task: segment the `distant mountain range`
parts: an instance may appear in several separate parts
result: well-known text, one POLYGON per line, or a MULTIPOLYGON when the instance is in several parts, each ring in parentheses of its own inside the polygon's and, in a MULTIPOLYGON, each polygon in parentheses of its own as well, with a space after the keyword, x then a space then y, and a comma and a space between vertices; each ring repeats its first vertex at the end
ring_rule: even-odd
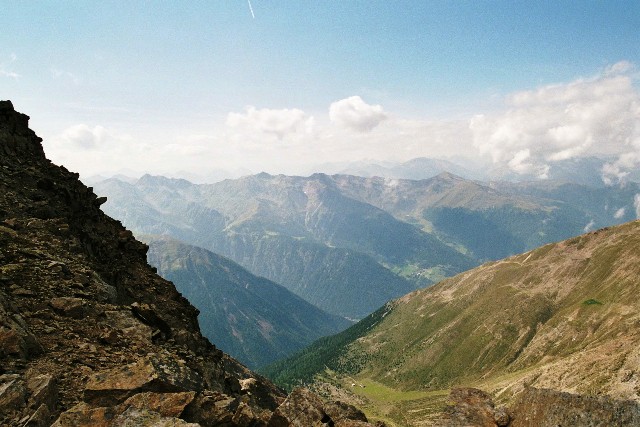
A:
POLYGON ((421 181, 345 176, 332 176, 333 181, 345 195, 378 207, 392 214, 396 218, 410 223, 437 236, 443 241, 475 259, 477 263, 501 258, 546 244, 580 234, 591 229, 622 223, 637 218, 633 199, 640 191, 640 186, 633 182, 621 187, 594 188, 576 184, 544 181, 516 183, 502 182, 485 183, 467 180, 449 173, 443 173, 433 178, 421 181))
MULTIPOLYGON (((438 391, 460 384, 470 384, 492 391, 503 403, 529 386, 593 395, 605 394, 616 398, 637 400, 640 396, 640 378, 637 373, 637 361, 640 357, 640 280, 640 221, 633 222, 579 236, 499 261, 489 263, 446 280, 432 287, 414 292, 390 303, 341 334, 320 340, 294 357, 275 364, 264 372, 286 387, 299 382, 328 381, 348 388, 351 383, 380 384, 397 394, 415 390, 398 404, 425 408, 438 391), (412 406, 407 402, 417 398, 421 403, 412 406)), ((420 411, 404 411, 396 407, 410 425, 420 425, 420 411)))
POLYGON ((156 267, 160 275, 173 282, 178 290, 200 310, 198 319, 202 333, 224 351, 232 355, 251 368, 256 368, 283 358, 306 346, 319 337, 336 333, 352 324, 345 319, 327 314, 281 286, 263 278, 255 276, 231 260, 197 247, 191 246, 169 238, 144 236, 143 240, 149 244, 148 260, 151 265, 156 267))
POLYGON ((588 230, 624 222, 635 218, 634 195, 640 193, 640 187, 633 182, 621 187, 593 188, 580 185, 543 181, 531 183, 475 182, 447 173, 422 181, 318 174, 307 177, 274 176, 264 173, 210 185, 197 185, 186 181, 146 175, 132 184, 112 178, 96 184, 96 192, 108 197, 104 210, 138 234, 165 234, 189 244, 201 247, 230 258, 257 275, 273 280, 327 312, 352 319, 362 318, 389 300, 490 260, 497 259, 580 234, 588 230))
POLYGON ((195 185, 183 180, 144 176, 134 185, 112 179, 96 184, 96 192, 109 197, 104 209, 138 234, 167 234, 177 239, 229 257, 254 273, 279 283, 315 305, 333 314, 354 319, 362 318, 390 299, 404 294, 416 288, 416 283, 429 284, 433 280, 474 266, 474 261, 429 234, 395 218, 384 210, 343 195, 329 176, 319 174, 308 178, 260 174, 210 185, 195 185), (394 273, 391 269, 417 271, 416 280, 411 281, 394 273))
MULTIPOLYGON (((539 176, 516 173, 504 165, 489 164, 480 159, 461 157, 442 159, 420 157, 401 162, 365 160, 346 162, 323 163, 301 173, 303 175, 311 175, 315 173, 323 173, 329 175, 351 175, 369 178, 374 177, 419 180, 429 179, 444 172, 448 172, 470 180, 524 182, 540 180, 539 176)), ((617 159, 609 157, 582 157, 558 161, 550 162, 546 180, 564 183, 571 183, 593 187, 605 187, 602 172, 603 166, 617 159)), ((233 179, 256 174, 248 169, 240 169, 232 171, 220 169, 213 169, 205 174, 199 174, 192 171, 180 171, 161 175, 171 178, 183 179, 200 184, 212 184, 228 179, 233 179)), ((82 177, 82 181, 87 185, 92 185, 110 178, 115 178, 128 182, 135 182, 144 172, 129 171, 82 177)), ((640 183, 640 170, 631 170, 626 177, 626 182, 640 183)))
MULTIPOLYGON (((480 161, 462 157, 453 159, 438 159, 419 157, 401 163, 366 161, 327 164, 319 166, 316 170, 329 174, 351 175, 365 177, 375 177, 420 180, 431 178, 444 172, 448 172, 470 180, 523 182, 540 180, 537 176, 516 173, 506 166, 487 164, 480 161)), ((602 170, 604 165, 615 161, 615 158, 603 157, 580 157, 550 163, 547 175, 547 180, 565 183, 572 183, 594 187, 605 187, 602 177, 602 170)), ((627 181, 640 183, 640 171, 631 171, 627 177, 627 181)))

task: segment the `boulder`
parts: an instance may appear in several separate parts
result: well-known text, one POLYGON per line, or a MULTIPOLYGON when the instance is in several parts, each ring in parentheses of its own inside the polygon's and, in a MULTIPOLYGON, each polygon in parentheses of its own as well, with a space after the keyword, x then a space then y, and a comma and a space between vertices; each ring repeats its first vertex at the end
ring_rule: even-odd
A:
POLYGON ((147 342, 151 340, 152 330, 149 326, 143 323, 137 318, 133 314, 130 310, 107 310, 105 313, 109 329, 103 332, 100 339, 112 340, 108 343, 112 345, 124 341, 120 337, 136 342, 147 342))
POLYGON ((0 415, 18 409, 26 405, 27 389, 23 380, 19 374, 6 374, 4 375, 0 375, 0 415))
POLYGON ((187 367, 183 361, 169 356, 161 357, 153 354, 134 363, 97 373, 90 377, 86 385, 84 393, 84 401, 96 405, 106 406, 118 404, 135 394, 143 392, 182 392, 203 389, 203 380, 199 374, 187 367))
POLYGON ((469 426, 488 427, 497 427, 495 408, 491 396, 481 390, 473 388, 456 388, 451 390, 448 404, 444 411, 442 422, 442 426, 453 427, 465 427, 469 426))
POLYGON ((52 298, 49 304, 56 312, 62 315, 70 317, 79 319, 83 317, 85 313, 85 306, 86 302, 84 299, 72 297, 58 297, 56 298, 52 298))
POLYGON ((268 424, 269 427, 322 427, 327 426, 333 423, 330 417, 325 412, 323 403, 317 395, 304 388, 296 388, 288 397, 276 410, 273 414, 268 424))
POLYGON ((262 427, 266 426, 271 412, 267 411, 265 417, 265 410, 257 410, 248 396, 232 397, 218 392, 206 391, 196 397, 192 403, 186 408, 181 417, 187 421, 199 423, 203 425, 207 425, 245 427, 262 427))
POLYGON ((42 348, 37 338, 30 330, 23 318, 20 314, 9 314, 15 310, 8 301, 4 293, 0 291, 0 357, 5 357, 9 356, 24 360, 42 352, 42 348))
POLYGON ((623 426, 640 426, 640 403, 633 401, 616 400, 603 396, 599 397, 579 395, 545 389, 538 389, 527 386, 511 409, 513 417, 510 427, 559 426, 590 427, 623 426))
POLYGON ((364 413, 352 405, 347 404, 339 401, 334 401, 336 402, 325 404, 325 411, 333 421, 337 423, 341 421, 346 420, 366 422, 368 421, 364 413))
POLYGON ((54 376, 47 374, 40 374, 28 378, 27 383, 27 387, 29 394, 29 398, 28 403, 30 408, 39 408, 42 404, 52 410, 55 408, 58 395, 57 385, 54 376))
POLYGON ((128 407, 132 407, 141 410, 149 410, 157 413, 164 417, 179 417, 183 412, 186 406, 190 404, 194 399, 196 393, 192 391, 187 392, 171 393, 162 393, 146 392, 137 394, 131 397, 124 402, 123 406, 128 407))
POLYGON ((136 395, 119 405, 104 407, 95 407, 83 402, 61 414, 52 427, 175 427, 194 427, 200 424, 189 423, 181 419, 177 418, 194 397, 195 393, 189 392, 187 393, 143 393, 136 395))
POLYGON ((157 413, 152 411, 130 407, 124 412, 114 419, 110 426, 111 427, 200 427, 200 424, 190 423, 178 418, 170 417, 164 417, 157 413))
POLYGON ((57 420, 53 423, 51 427, 111 427, 113 422, 119 414, 121 408, 113 407, 99 407, 95 408, 85 403, 79 403, 67 411, 62 413, 57 420))

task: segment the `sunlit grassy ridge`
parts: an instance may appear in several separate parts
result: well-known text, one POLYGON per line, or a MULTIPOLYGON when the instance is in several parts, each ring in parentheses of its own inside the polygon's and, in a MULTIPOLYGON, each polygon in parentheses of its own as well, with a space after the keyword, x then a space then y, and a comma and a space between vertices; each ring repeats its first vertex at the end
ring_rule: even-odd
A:
MULTIPOLYGON (((537 248, 530 252, 487 264, 444 281, 430 288, 414 292, 390 304, 367 323, 356 325, 338 339, 330 338, 316 344, 305 353, 282 364, 274 379, 292 382, 296 378, 287 374, 305 365, 309 353, 328 348, 330 364, 324 366, 322 358, 315 361, 316 374, 329 367, 339 375, 350 375, 361 381, 372 381, 396 391, 415 392, 436 392, 458 385, 475 385, 495 392, 498 399, 507 400, 526 384, 588 394, 608 394, 615 397, 639 399, 640 381, 634 374, 640 352, 640 220, 537 248)), ((306 372, 306 381, 313 376, 313 369, 306 372)))

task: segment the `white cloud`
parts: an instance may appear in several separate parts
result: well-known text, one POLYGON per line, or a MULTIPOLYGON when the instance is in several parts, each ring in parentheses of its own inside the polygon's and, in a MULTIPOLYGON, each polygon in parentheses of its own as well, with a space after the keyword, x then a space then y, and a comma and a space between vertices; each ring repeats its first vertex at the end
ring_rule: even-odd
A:
POLYGON ((606 185, 612 185, 618 183, 624 183, 631 170, 640 165, 640 138, 628 144, 628 151, 621 153, 615 161, 603 165, 602 172, 602 178, 606 185))
POLYGON ((71 81, 75 84, 76 84, 80 83, 80 79, 74 74, 70 72, 54 67, 53 66, 50 70, 51 72, 52 78, 56 80, 61 79, 67 79, 71 81))
POLYGON ((583 228, 583 231, 586 233, 592 231, 594 226, 595 226, 595 222, 592 218, 592 220, 590 220, 588 224, 583 228))
POLYGON ((631 62, 622 60, 616 63, 605 68, 604 75, 611 75, 624 74, 629 72, 633 70, 634 66, 631 62))
POLYGON ((12 53, 7 61, 0 62, 0 77, 9 77, 7 78, 17 79, 21 77, 21 75, 11 70, 11 64, 17 60, 17 56, 13 53, 12 53))
POLYGON ((104 145, 108 142, 110 135, 103 126, 94 126, 93 128, 85 124, 78 124, 65 129, 61 135, 54 139, 54 144, 59 147, 63 147, 64 146, 76 149, 88 150, 92 150, 104 145))
POLYGON ((640 219, 640 193, 634 196, 634 206, 636 213, 636 218, 640 219))
POLYGON ((625 217, 624 216, 626 212, 626 208, 624 207, 623 207, 619 209, 614 213, 614 217, 615 219, 619 219, 623 217, 625 217))
POLYGON ((269 134, 275 135, 278 139, 282 139, 291 134, 302 133, 312 133, 314 125, 314 118, 305 114, 304 111, 297 109, 257 109, 253 106, 249 106, 244 113, 238 113, 232 112, 228 114, 226 123, 229 127, 251 131, 257 131, 269 134))
POLYGON ((640 95, 633 85, 633 79, 630 72, 633 68, 629 62, 620 62, 609 67, 598 77, 591 79, 580 79, 567 84, 551 85, 534 90, 518 92, 507 98, 507 111, 491 115, 477 115, 471 119, 469 124, 475 144, 481 154, 490 156, 494 163, 507 165, 512 171, 521 174, 534 174, 544 179, 553 162, 588 155, 620 156, 617 162, 607 166, 603 173, 605 177, 616 178, 624 175, 628 169, 640 163, 640 95))
POLYGON ((329 108, 329 117, 332 122, 349 129, 360 132, 369 132, 388 117, 380 105, 370 105, 366 103, 358 96, 351 96, 351 97, 337 101, 331 104, 329 108))

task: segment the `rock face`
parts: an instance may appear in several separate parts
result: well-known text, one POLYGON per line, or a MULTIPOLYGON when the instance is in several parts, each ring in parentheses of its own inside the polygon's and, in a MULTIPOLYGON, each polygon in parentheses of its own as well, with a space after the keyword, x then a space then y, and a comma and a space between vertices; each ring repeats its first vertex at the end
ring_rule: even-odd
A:
POLYGON ((486 393, 478 389, 472 388, 456 388, 451 391, 449 399, 449 403, 445 409, 443 416, 442 424, 451 427, 464 427, 468 426, 491 427, 505 427, 509 425, 510 420, 510 416, 504 408, 496 408, 491 397, 486 393))
POLYGON ((0 425, 7 426, 160 426, 214 425, 245 426, 267 425, 273 413, 286 398, 282 391, 219 350, 201 335, 197 320, 197 311, 175 288, 172 283, 160 278, 146 262, 147 246, 135 240, 121 224, 102 213, 99 207, 105 201, 80 182, 77 175, 46 160, 39 138, 28 127, 28 117, 15 111, 10 101, 0 101, 0 425))
POLYGON ((526 388, 512 408, 515 417, 509 427, 558 426, 593 427, 620 426, 640 426, 640 404, 634 401, 624 400, 616 400, 606 397, 585 396, 544 389, 526 388))
POLYGON ((508 410, 504 408, 496 408, 490 396, 481 390, 470 388, 458 388, 451 391, 448 404, 438 425, 453 427, 479 426, 484 427, 551 427, 562 426, 583 427, 640 426, 640 403, 633 401, 614 400, 608 397, 599 397, 579 395, 551 390, 528 387, 519 396, 518 400, 508 410))
POLYGON ((279 408, 274 413, 269 422, 268 427, 285 427, 289 426, 302 427, 321 427, 330 426, 343 427, 354 426, 352 427, 370 425, 363 413, 352 406, 338 403, 325 405, 318 397, 306 389, 298 388, 293 391, 279 408))

